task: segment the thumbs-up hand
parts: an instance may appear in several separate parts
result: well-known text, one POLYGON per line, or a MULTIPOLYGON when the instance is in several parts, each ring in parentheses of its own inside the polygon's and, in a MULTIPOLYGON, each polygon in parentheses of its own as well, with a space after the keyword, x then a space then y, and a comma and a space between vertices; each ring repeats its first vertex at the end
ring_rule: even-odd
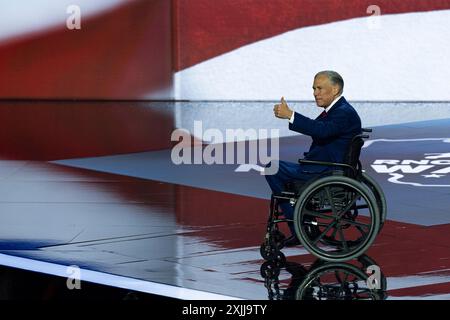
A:
POLYGON ((284 101, 284 97, 281 98, 281 103, 274 106, 274 114, 277 118, 286 119, 290 119, 292 115, 293 111, 289 108, 285 100, 284 101))

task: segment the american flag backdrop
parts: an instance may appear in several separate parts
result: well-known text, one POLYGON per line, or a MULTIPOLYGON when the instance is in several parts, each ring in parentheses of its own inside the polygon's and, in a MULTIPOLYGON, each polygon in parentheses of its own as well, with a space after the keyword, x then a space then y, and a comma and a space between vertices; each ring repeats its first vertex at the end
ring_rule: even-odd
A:
POLYGON ((0 0, 0 98, 84 99, 188 99, 225 100, 232 99, 253 100, 278 99, 281 94, 293 99, 310 100, 311 76, 320 69, 337 69, 347 81, 348 97, 359 100, 450 100, 450 93, 442 76, 450 70, 447 57, 450 53, 450 39, 447 35, 450 25, 450 0, 380 0, 375 2, 370 0, 147 0, 56 1, 47 0, 18 1, 0 0), (68 30, 66 26, 68 5, 78 5, 81 11, 82 30, 68 30))
POLYGON ((450 53, 450 38, 447 33, 450 28, 450 0, 419 1, 415 0, 351 0, 347 1, 331 0, 217 0, 180 0, 175 7, 177 28, 176 55, 177 97, 182 99, 215 100, 264 100, 278 99, 282 96, 300 100, 312 100, 311 86, 313 75, 319 70, 334 69, 342 74, 347 83, 346 96, 352 100, 375 101, 421 101, 450 100, 450 94, 444 75, 450 71, 450 65, 447 58, 450 53))
POLYGON ((312 100, 311 79, 318 70, 334 69, 342 74, 346 82, 345 97, 352 101, 450 101, 448 82, 450 47, 450 0, 380 0, 375 2, 368 0, 101 0, 54 1, 50 0, 14 1, 0 0, 0 99, 41 99, 61 101, 57 103, 11 103, 0 108, 0 117, 5 120, 0 130, 1 156, 9 158, 49 160, 163 149, 170 146, 168 142, 156 141, 155 135, 169 137, 172 129, 192 116, 186 108, 177 113, 155 113, 144 107, 126 108, 116 105, 107 109, 98 104, 75 105, 74 100, 242 100, 251 101, 278 100, 282 95, 288 100, 312 100), (69 30, 66 25, 69 5, 78 5, 81 13, 81 30, 69 30))

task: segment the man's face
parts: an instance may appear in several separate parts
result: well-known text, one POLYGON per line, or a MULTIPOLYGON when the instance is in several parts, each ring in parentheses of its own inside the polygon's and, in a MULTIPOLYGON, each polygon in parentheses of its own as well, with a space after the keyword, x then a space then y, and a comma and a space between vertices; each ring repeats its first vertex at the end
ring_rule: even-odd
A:
POLYGON ((339 86, 333 85, 329 79, 326 75, 318 75, 314 80, 313 87, 315 100, 318 107, 322 107, 324 108, 328 107, 339 94, 339 86))

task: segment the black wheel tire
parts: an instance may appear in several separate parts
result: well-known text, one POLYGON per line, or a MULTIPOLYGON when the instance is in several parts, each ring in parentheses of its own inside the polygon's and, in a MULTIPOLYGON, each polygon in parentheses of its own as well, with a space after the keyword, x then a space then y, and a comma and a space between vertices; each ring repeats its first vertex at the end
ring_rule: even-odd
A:
POLYGON ((378 210, 377 203, 372 191, 365 185, 353 179, 343 176, 330 176, 319 179, 308 185, 300 195, 295 207, 294 216, 294 224, 297 235, 305 249, 317 257, 327 261, 341 262, 353 259, 363 254, 371 245, 374 241, 378 233, 378 229, 380 224, 380 215, 378 210), (303 221, 302 216, 304 207, 311 196, 321 188, 330 185, 336 185, 336 184, 352 188, 358 191, 359 193, 364 199, 369 207, 371 214, 371 226, 367 236, 353 251, 346 253, 342 253, 336 252, 332 254, 323 251, 309 243, 308 235, 303 232, 302 228, 299 224, 299 221, 303 221))
POLYGON ((372 177, 365 173, 362 173, 362 178, 361 182, 368 186, 372 191, 376 199, 377 203, 379 207, 380 217, 380 225, 378 233, 379 232, 380 232, 386 220, 387 214, 387 203, 386 198, 382 190, 380 185, 372 177))
POLYGON ((260 253, 263 258, 267 261, 269 261, 278 260, 280 253, 281 253, 275 243, 271 242, 267 243, 268 242, 263 242, 260 247, 260 253))

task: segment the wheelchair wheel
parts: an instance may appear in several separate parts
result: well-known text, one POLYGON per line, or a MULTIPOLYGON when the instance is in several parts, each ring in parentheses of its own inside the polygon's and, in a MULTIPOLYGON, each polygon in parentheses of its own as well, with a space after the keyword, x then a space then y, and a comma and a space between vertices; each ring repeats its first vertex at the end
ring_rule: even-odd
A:
POLYGON ((349 263, 326 262, 309 271, 308 274, 299 286, 295 296, 296 300, 382 300, 384 296, 380 294, 380 290, 376 290, 370 289, 367 285, 368 275, 361 269, 349 263))
POLYGON ((278 277, 280 273, 280 269, 284 266, 283 262, 279 261, 266 261, 261 265, 260 270, 261 277, 265 279, 270 278, 268 279, 273 279, 278 277))
POLYGON ((260 253, 263 258, 267 261, 278 261, 282 263, 286 262, 286 258, 285 256, 280 250, 276 244, 272 241, 265 241, 260 247, 260 253))
POLYGON ((315 256, 327 261, 346 261, 360 256, 368 249, 375 239, 380 223, 380 217, 376 200, 371 190, 362 183, 344 176, 330 176, 319 179, 308 185, 300 195, 295 207, 294 218, 294 224, 297 235, 304 247, 315 256))
POLYGON ((278 248, 281 249, 283 246, 283 242, 286 238, 286 237, 280 230, 276 229, 272 232, 272 238, 278 248))
POLYGON ((387 213, 387 204, 385 196, 379 184, 371 177, 365 173, 362 173, 362 177, 361 182, 363 183, 371 189, 376 199, 378 206, 380 214, 380 225, 378 233, 379 232, 380 232, 383 226, 386 219, 387 213))

